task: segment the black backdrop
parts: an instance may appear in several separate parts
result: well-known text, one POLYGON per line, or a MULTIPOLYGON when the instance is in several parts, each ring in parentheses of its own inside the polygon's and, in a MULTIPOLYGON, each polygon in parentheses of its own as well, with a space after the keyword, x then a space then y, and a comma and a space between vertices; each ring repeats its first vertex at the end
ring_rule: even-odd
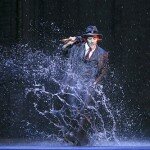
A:
MULTIPOLYGON (((148 74, 149 68, 149 58, 150 54, 149 52, 150 14, 150 0, 0 0, 0 45, 2 46, 9 47, 17 43, 28 43, 32 48, 42 49, 46 52, 51 53, 58 45, 60 39, 65 37, 82 34, 88 25, 96 25, 104 37, 101 46, 110 52, 110 65, 113 67, 118 69, 120 73, 119 79, 122 80, 125 95, 124 100, 127 101, 127 110, 138 108, 142 118, 141 125, 142 131, 146 137, 150 137, 150 127, 149 129, 150 121, 150 103, 149 105, 150 98, 148 74)), ((1 120, 3 121, 4 116, 7 114, 7 110, 11 109, 11 102, 8 97, 1 95, 1 102, 5 104, 1 109, 1 120)), ((8 126, 7 120, 0 125, 1 138, 7 137, 8 132, 6 132, 8 126)), ((11 54, 11 48, 7 48, 7 55, 11 54)), ((5 50, 1 47, 1 53, 5 50)))

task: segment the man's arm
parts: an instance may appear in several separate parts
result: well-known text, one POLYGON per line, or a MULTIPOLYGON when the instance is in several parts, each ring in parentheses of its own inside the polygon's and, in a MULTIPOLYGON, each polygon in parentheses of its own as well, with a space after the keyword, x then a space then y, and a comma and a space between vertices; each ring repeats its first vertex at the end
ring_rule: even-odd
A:
POLYGON ((65 44, 62 46, 63 53, 65 56, 69 56, 69 55, 73 49, 71 48, 75 47, 73 46, 83 42, 83 40, 81 36, 77 36, 75 37, 71 37, 64 39, 60 40, 65 44))
POLYGON ((72 45, 76 43, 80 43, 84 41, 83 40, 81 36, 77 36, 75 37, 71 37, 64 39, 61 40, 64 44, 62 48, 64 49, 67 48, 67 47, 72 45))
POLYGON ((105 52, 100 58, 98 65, 98 67, 101 71, 100 75, 97 77, 94 83, 95 84, 100 83, 107 74, 108 68, 108 52, 105 52))

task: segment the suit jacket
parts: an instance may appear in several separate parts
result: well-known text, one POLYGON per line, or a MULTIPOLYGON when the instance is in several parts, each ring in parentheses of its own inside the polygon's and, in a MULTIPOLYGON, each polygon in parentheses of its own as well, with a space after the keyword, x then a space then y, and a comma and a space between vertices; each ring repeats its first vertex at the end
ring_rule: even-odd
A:
POLYGON ((68 51, 69 57, 69 61, 70 67, 72 72, 77 75, 78 79, 83 80, 81 81, 89 82, 89 81, 93 82, 95 81, 100 82, 106 74, 108 66, 108 52, 107 52, 103 49, 97 45, 97 46, 90 59, 88 60, 86 60, 84 59, 85 55, 85 43, 81 43, 83 44, 76 44, 71 47, 71 48, 65 50, 68 51))

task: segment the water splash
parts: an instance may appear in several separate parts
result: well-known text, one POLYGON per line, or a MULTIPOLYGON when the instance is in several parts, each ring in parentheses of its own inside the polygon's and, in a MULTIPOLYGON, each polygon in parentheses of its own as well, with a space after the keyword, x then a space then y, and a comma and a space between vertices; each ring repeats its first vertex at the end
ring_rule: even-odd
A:
POLYGON ((80 135, 86 133, 86 137, 90 140, 91 143, 96 140, 100 142, 105 140, 108 144, 110 141, 118 143, 118 141, 115 134, 116 130, 116 119, 113 113, 113 108, 111 107, 110 100, 103 91, 103 85, 98 85, 94 88, 91 84, 91 89, 96 93, 96 97, 90 95, 92 98, 92 104, 88 106, 83 95, 81 94, 81 88, 83 93, 89 94, 89 90, 85 84, 81 81, 77 75, 71 72, 70 67, 66 60, 59 54, 48 56, 41 51, 37 51, 33 52, 31 49, 27 49, 27 45, 19 45, 18 48, 23 50, 17 56, 14 52, 10 58, 5 58, 2 55, 1 74, 2 72, 1 81, 6 80, 10 77, 14 84, 12 84, 13 88, 14 95, 16 99, 16 104, 20 101, 22 101, 23 107, 21 111, 24 115, 20 118, 22 127, 25 131, 28 136, 35 136, 58 139, 59 138, 72 143, 77 144, 83 139, 86 139, 80 135), (76 82, 76 86, 64 82, 66 75, 72 77, 76 82), (18 94, 16 94, 18 90, 18 84, 21 88, 21 96, 18 94), (65 68, 69 68, 68 70, 65 68))

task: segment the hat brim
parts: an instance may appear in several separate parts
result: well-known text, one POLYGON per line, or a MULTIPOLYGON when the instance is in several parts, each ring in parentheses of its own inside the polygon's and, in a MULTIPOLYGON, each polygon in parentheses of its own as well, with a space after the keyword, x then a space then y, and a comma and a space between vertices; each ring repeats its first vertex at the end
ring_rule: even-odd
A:
POLYGON ((82 37, 86 37, 95 36, 99 37, 100 40, 101 38, 102 40, 103 36, 104 35, 100 34, 89 33, 87 34, 83 34, 82 37))

